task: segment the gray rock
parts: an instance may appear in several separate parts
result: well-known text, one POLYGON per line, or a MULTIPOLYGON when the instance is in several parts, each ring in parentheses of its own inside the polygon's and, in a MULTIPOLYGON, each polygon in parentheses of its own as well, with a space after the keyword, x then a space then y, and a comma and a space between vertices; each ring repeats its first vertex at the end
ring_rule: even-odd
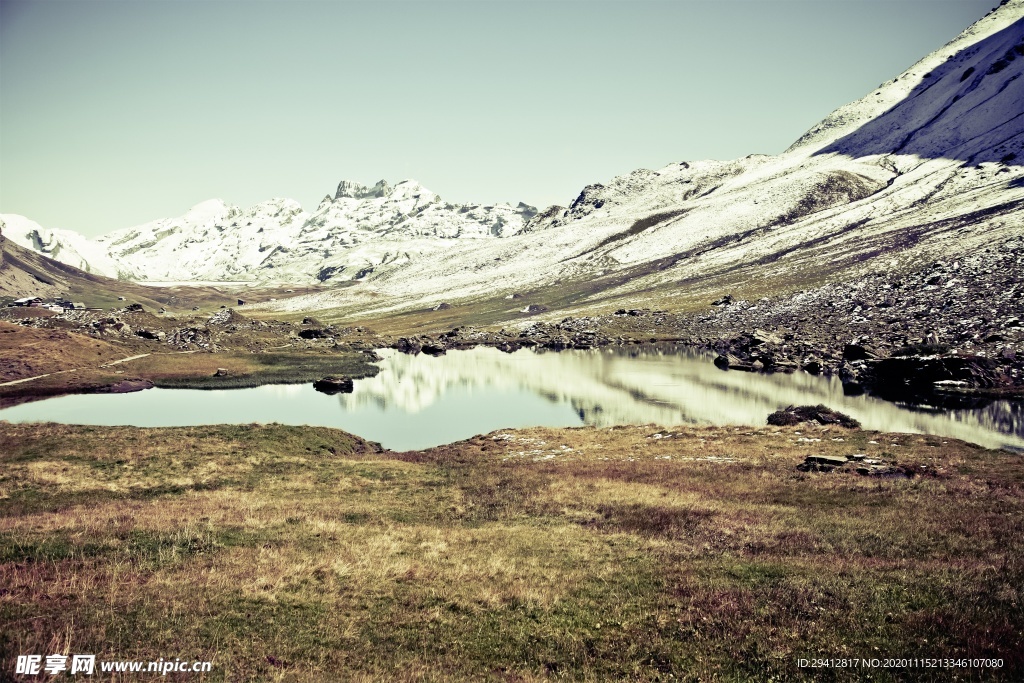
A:
POLYGON ((847 458, 838 456, 814 455, 806 457, 805 462, 828 465, 835 466, 841 466, 847 464, 847 458))
POLYGON ((760 342, 777 345, 782 345, 784 340, 777 335, 761 329, 755 329, 753 335, 754 339, 760 342))
POLYGON ((313 386, 316 391, 330 395, 341 393, 351 393, 354 389, 354 384, 352 379, 347 377, 337 377, 329 376, 313 382, 313 386))

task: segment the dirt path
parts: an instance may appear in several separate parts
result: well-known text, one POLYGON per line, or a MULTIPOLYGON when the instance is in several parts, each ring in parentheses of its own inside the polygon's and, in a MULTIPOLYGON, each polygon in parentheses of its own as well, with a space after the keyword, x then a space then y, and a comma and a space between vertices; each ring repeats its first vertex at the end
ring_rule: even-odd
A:
MULTIPOLYGON (((54 375, 74 372, 83 368, 77 368, 66 370, 53 372, 31 377, 0 383, 0 387, 9 386, 18 384, 54 375)), ((107 363, 99 366, 100 368, 104 368, 152 355, 147 353, 125 358, 107 363)))
POLYGON ((99 367, 103 368, 127 362, 133 360, 149 356, 149 353, 141 354, 125 358, 107 363, 100 366, 99 367))

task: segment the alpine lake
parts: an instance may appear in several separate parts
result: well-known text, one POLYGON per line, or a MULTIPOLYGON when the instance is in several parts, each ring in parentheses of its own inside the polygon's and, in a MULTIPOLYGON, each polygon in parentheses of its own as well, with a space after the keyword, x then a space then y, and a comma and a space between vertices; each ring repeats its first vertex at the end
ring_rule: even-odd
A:
POLYGON ((866 396, 846 396, 839 380, 799 373, 768 375, 719 370, 705 353, 649 347, 613 347, 583 351, 537 352, 526 349, 507 354, 488 346, 433 357, 380 350, 379 374, 355 381, 352 393, 329 395, 316 391, 311 384, 263 386, 228 390, 151 389, 137 393, 70 395, 0 409, 0 420, 95 425, 129 425, 142 427, 266 423, 327 426, 347 431, 395 451, 421 449, 503 429, 536 426, 563 427, 656 424, 764 425, 768 414, 786 406, 823 404, 857 419, 865 429, 953 437, 988 447, 1024 451, 1024 414, 1019 403, 996 400, 978 408, 951 410, 897 404, 866 396))

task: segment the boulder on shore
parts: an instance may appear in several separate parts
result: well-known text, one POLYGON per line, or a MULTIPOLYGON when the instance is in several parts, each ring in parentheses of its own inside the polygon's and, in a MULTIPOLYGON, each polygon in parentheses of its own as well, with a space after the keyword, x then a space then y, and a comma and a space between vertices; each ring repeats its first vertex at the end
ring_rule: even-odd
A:
POLYGON ((352 393, 354 388, 353 379, 346 377, 325 377, 313 382, 313 386, 316 391, 330 395, 341 393, 352 393))
POLYGON ((421 352, 427 355, 434 356, 446 355, 446 347, 437 343, 429 342, 421 345, 421 352))
POLYGON ((297 334, 297 336, 303 339, 310 340, 328 338, 332 335, 328 329, 315 328, 301 329, 297 334))
MULTIPOLYGON (((753 364, 731 353, 728 353, 717 356, 714 360, 714 365, 720 369, 725 370, 737 370, 750 372, 755 371, 753 364)), ((762 370, 764 366, 762 362, 762 370)))
POLYGON ((826 406, 820 404, 816 406, 789 406, 782 410, 777 411, 769 415, 767 419, 767 424, 775 426, 791 426, 806 422, 816 422, 822 425, 836 424, 845 428, 858 429, 861 425, 858 421, 840 412, 832 410, 826 406))
POLYGON ((137 392, 152 388, 154 385, 152 381, 146 379, 134 378, 122 380, 107 386, 97 388, 94 393, 112 393, 116 394, 137 392))

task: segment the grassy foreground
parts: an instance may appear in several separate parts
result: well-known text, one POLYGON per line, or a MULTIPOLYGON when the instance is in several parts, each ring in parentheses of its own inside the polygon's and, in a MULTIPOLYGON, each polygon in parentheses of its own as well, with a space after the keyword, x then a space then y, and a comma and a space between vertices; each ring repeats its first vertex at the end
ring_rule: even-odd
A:
POLYGON ((802 428, 624 428, 505 431, 422 452, 390 453, 337 430, 269 425, 150 429, 0 423, 0 679, 12 677, 15 654, 92 653, 112 659, 183 658, 214 661, 212 674, 168 674, 169 680, 638 680, 1021 680, 1024 676, 1024 468, 1020 456, 932 437, 802 428), (799 658, 999 657, 1002 669, 800 669, 799 658), (886 457, 923 474, 906 479, 877 479, 849 473, 800 473, 793 468, 808 454, 886 457))

